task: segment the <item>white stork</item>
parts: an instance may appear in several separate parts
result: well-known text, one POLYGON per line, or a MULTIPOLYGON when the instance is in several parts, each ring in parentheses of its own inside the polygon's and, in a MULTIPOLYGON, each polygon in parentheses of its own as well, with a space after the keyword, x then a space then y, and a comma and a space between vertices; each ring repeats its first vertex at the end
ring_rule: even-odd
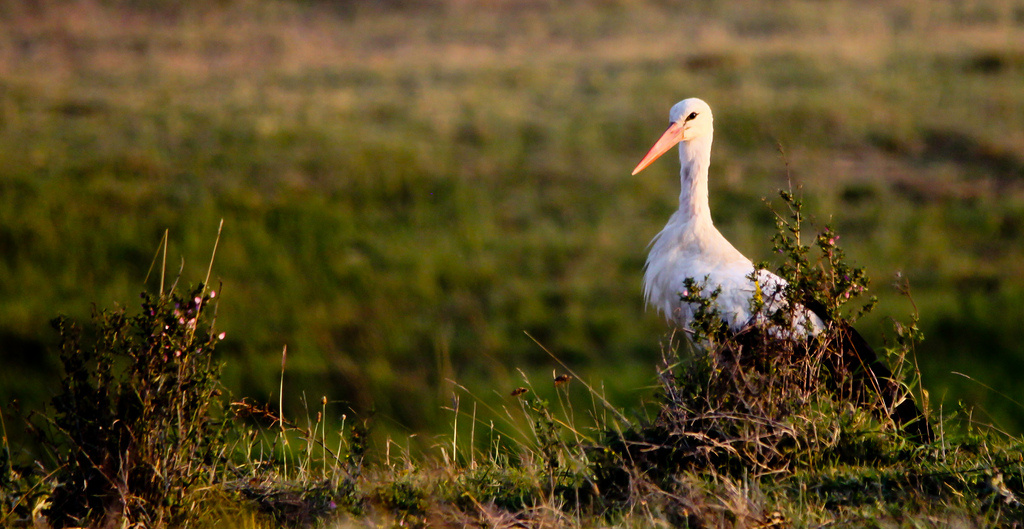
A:
MULTIPOLYGON (((704 284, 705 294, 721 288, 715 302, 721 318, 734 333, 764 321, 763 316, 788 307, 783 295, 785 280, 766 270, 755 271, 753 263, 735 248, 714 226, 709 208, 708 177, 713 137, 713 118, 710 106, 700 99, 691 98, 678 102, 670 111, 670 126, 631 173, 637 174, 678 143, 681 166, 679 208, 652 242, 645 268, 644 283, 645 299, 675 325, 688 330, 694 318, 693 307, 683 299, 684 281, 689 278, 704 284), (762 310, 754 313, 751 300, 758 295, 764 303, 762 310)), ((910 398, 894 402, 899 391, 890 371, 877 357, 865 340, 853 328, 844 329, 843 358, 861 365, 868 385, 879 389, 893 418, 917 438, 928 441, 933 437, 927 422, 910 398)), ((821 306, 793 306, 793 325, 791 329, 771 329, 773 336, 794 339, 806 339, 823 331, 829 318, 821 306)))
MULTIPOLYGON (((721 287, 717 302, 720 314, 732 331, 739 331, 755 323, 758 316, 772 312, 783 304, 782 290, 786 283, 783 279, 766 270, 757 271, 756 282, 750 280, 754 273, 754 264, 735 248, 714 226, 709 208, 708 177, 713 136, 713 118, 711 108, 701 99, 691 98, 677 103, 670 111, 670 126, 631 174, 637 174, 678 143, 682 168, 679 208, 652 242, 644 277, 644 290, 646 301, 677 326, 687 329, 693 318, 693 310, 680 296, 684 279, 689 278, 706 283, 706 293, 721 287), (759 292, 766 304, 762 312, 754 315, 751 310, 752 297, 759 292)), ((799 334, 809 329, 815 334, 824 328, 822 319, 801 307, 795 310, 794 329, 799 334)))

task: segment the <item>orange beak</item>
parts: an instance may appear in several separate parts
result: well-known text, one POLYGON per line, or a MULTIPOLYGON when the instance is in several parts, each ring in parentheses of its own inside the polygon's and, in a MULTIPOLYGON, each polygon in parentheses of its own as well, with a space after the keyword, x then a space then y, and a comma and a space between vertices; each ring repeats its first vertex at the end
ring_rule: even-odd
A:
POLYGON ((682 135, 684 122, 682 120, 672 124, 649 151, 632 172, 632 175, 636 175, 652 163, 663 154, 682 140, 682 135))

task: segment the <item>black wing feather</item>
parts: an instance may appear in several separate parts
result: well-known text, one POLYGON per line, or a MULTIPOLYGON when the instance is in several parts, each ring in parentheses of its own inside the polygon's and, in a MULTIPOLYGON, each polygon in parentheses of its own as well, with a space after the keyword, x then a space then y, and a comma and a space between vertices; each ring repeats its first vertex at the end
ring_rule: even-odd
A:
MULTIPOLYGON (((847 372, 854 373, 854 391, 862 394, 866 388, 876 392, 881 396, 894 421, 912 437, 922 442, 929 443, 935 439, 927 419, 918 407, 910 394, 905 394, 901 400, 897 401, 903 392, 898 382, 894 380, 892 371, 878 357, 874 350, 857 330, 848 324, 843 324, 838 331, 841 338, 839 358, 847 372)), ((833 321, 825 307, 821 302, 812 299, 805 301, 804 306, 815 314, 826 324, 833 321)))

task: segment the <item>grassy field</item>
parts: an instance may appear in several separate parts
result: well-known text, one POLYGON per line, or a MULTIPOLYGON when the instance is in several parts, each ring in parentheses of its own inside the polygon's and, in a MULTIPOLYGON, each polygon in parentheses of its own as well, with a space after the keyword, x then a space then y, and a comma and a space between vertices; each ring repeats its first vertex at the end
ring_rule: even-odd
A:
MULTIPOLYGON (((861 393, 863 380, 842 368, 843 317, 814 338, 818 348, 771 338, 776 329, 751 329, 744 338, 723 330, 718 312, 698 311, 694 327, 700 350, 675 340, 658 369, 657 402, 645 413, 615 406, 583 380, 564 374, 552 381, 525 381, 497 408, 463 393, 446 408, 449 430, 423 451, 395 439, 377 445, 367 436, 374 421, 348 416, 339 402, 305 400, 305 417, 283 413, 283 399, 276 405, 224 395, 216 349, 225 340, 216 325, 221 299, 203 288, 142 295, 141 310, 101 310, 88 326, 61 318, 59 356, 63 371, 51 409, 29 416, 42 455, 31 460, 5 436, 0 446, 0 526, 65 527, 479 527, 1019 527, 1024 519, 1024 440, 975 423, 969 413, 935 416, 923 427, 890 414, 881 393, 861 393), (573 404, 582 396, 590 400, 588 407, 573 404)), ((830 239, 805 253, 783 226, 777 240, 788 265, 785 279, 798 286, 789 303, 821 291, 831 306, 841 305, 851 283, 841 278, 849 269, 830 239)), ((922 403, 910 354, 919 337, 915 326, 903 326, 888 354, 897 393, 922 403)), ((695 293, 692 302, 708 307, 706 298, 695 293)))
MULTIPOLYGON (((666 126, 667 108, 683 97, 700 96, 715 108, 717 132, 710 190, 716 224, 749 257, 769 260, 773 215, 763 201, 789 182, 802 191, 813 224, 833 222, 852 261, 865 267, 881 304, 860 328, 877 345, 892 339, 888 319, 919 311, 925 339, 916 354, 936 411, 978 405, 974 417, 1012 432, 1024 431, 1019 374, 1024 368, 1024 105, 1024 6, 1018 2, 814 3, 603 1, 451 2, 229 2, 203 7, 144 1, 0 3, 0 346, 6 367, 0 375, 0 397, 37 405, 55 393, 55 336, 47 321, 60 313, 84 320, 92 306, 134 306, 140 291, 158 289, 159 275, 147 274, 165 230, 169 230, 168 280, 192 285, 204 279, 220 221, 225 220, 213 270, 226 386, 236 396, 276 402, 283 346, 288 346, 284 391, 374 418, 376 435, 430 447, 450 427, 453 392, 497 404, 526 377, 540 380, 559 367, 538 342, 619 406, 637 406, 652 385, 666 327, 641 301, 640 282, 647 244, 675 207, 678 168, 670 159, 633 178, 627 173, 666 126), (910 280, 913 303, 890 286, 898 277, 910 280)), ((296 396, 290 413, 305 413, 296 396)))

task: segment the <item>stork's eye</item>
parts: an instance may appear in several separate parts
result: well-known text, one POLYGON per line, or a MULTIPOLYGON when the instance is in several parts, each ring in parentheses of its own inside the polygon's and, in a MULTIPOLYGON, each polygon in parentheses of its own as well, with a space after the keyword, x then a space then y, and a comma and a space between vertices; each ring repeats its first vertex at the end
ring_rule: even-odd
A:
POLYGON ((686 119, 687 121, 695 119, 697 116, 698 115, 697 112, 691 112, 687 117, 686 119))

